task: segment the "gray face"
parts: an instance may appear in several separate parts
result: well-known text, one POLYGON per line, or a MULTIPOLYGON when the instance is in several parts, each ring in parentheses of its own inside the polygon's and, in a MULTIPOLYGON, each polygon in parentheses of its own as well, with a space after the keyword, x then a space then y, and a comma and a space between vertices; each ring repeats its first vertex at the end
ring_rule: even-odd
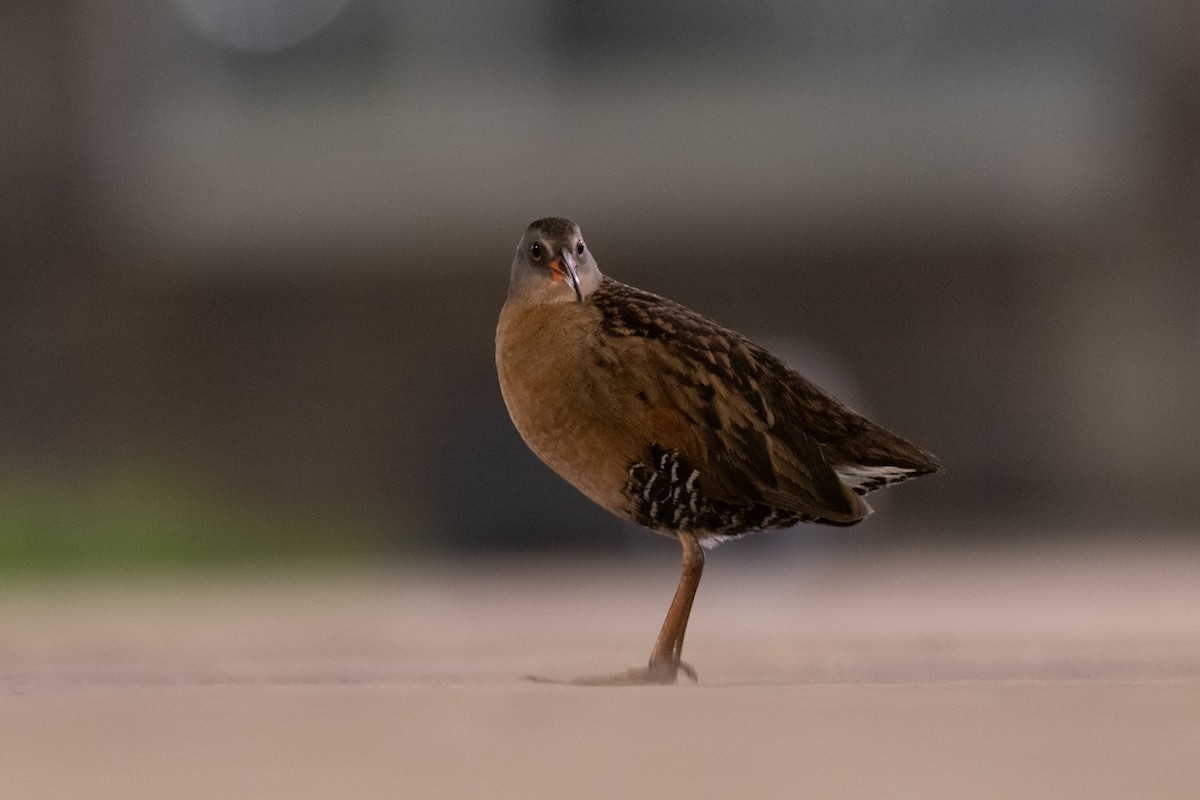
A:
POLYGON ((565 218, 546 218, 530 224, 519 243, 512 267, 509 296, 533 303, 583 302, 598 286, 602 277, 582 237, 578 226, 565 218))

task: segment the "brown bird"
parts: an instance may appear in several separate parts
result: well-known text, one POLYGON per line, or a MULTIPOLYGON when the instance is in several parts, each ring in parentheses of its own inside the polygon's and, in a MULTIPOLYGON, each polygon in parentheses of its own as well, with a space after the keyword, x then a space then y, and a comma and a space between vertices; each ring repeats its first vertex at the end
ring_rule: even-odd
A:
POLYGON ((887 485, 941 470, 935 456, 852 411, 750 340, 675 302, 623 284, 601 274, 575 223, 561 217, 532 222, 522 237, 513 262, 508 297, 500 315, 495 346, 500 387, 514 425, 533 452, 571 484, 608 511, 679 540, 684 557, 681 579, 647 666, 616 675, 579 678, 572 682, 586 684, 674 683, 680 670, 696 681, 695 669, 680 659, 684 633, 704 562, 704 548, 743 533, 810 522, 852 526, 872 512, 863 495, 887 485))

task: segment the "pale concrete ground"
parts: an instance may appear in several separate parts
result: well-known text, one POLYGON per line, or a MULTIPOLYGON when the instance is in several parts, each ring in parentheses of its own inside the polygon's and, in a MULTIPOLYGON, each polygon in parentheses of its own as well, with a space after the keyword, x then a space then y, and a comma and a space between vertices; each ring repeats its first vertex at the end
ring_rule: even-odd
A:
POLYGON ((76 582, 65 585, 16 585, 0 590, 0 798, 147 798, 1200 798, 1200 547, 1128 544, 1008 552, 778 560, 754 565, 717 553, 710 559, 684 654, 700 671, 699 687, 582 688, 528 683, 519 676, 615 671, 644 660, 674 587, 677 565, 667 559, 625 568, 613 562, 512 564, 489 571, 429 567, 395 574, 76 582))

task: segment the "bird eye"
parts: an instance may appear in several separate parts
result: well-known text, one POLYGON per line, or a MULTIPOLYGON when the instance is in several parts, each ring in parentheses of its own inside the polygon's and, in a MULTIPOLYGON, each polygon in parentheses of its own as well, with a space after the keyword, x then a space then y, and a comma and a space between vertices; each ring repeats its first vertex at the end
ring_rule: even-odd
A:
POLYGON ((530 247, 530 254, 535 261, 540 260, 545 250, 539 242, 534 242, 530 247))
POLYGON ((576 250, 578 255, 582 255, 584 253, 585 247, 584 243, 581 239, 576 246, 576 250))

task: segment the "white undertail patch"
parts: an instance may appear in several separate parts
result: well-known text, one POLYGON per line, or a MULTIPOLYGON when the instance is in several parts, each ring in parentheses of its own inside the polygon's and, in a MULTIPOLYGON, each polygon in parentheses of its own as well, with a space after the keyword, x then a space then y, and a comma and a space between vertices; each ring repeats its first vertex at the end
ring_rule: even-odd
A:
POLYGON ((903 481, 918 474, 916 470, 891 465, 873 466, 850 464, 836 466, 835 471, 841 480, 857 494, 862 495, 888 485, 903 481))
POLYGON ((697 539, 700 545, 706 550, 712 550, 720 544, 724 542, 729 541, 738 537, 723 535, 705 535, 697 539))

